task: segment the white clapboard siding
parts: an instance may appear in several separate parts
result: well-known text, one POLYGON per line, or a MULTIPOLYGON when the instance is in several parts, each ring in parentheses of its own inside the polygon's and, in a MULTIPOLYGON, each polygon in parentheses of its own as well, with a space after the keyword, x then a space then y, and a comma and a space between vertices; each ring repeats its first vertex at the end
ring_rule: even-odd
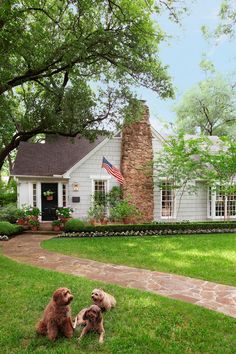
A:
POLYGON ((116 137, 111 139, 104 145, 99 149, 80 165, 76 169, 71 172, 69 183, 69 204, 74 210, 73 217, 83 218, 83 219, 87 217, 88 210, 91 205, 92 185, 92 178, 96 175, 98 179, 107 178, 108 180, 109 191, 114 186, 119 186, 119 184, 113 176, 109 175, 105 169, 101 167, 103 155, 110 162, 118 168, 120 168, 121 148, 121 137, 116 137), (80 203, 72 203, 72 197, 76 196, 80 197, 80 203), (79 191, 73 191, 73 184, 78 182, 79 186, 79 191))

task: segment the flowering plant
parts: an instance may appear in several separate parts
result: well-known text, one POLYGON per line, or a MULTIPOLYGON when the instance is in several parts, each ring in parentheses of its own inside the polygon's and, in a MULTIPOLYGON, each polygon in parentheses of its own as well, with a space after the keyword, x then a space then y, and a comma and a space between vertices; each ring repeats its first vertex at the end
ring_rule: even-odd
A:
POLYGON ((46 190, 48 191, 43 192, 43 194, 45 197, 50 196, 51 196, 55 193, 54 192, 50 190, 46 190))
POLYGON ((30 206, 25 206, 23 210, 24 210, 26 217, 34 216, 37 217, 40 215, 40 211, 39 208, 30 206))
POLYGON ((64 218, 70 218, 71 216, 72 211, 73 213, 73 209, 69 207, 61 207, 56 210, 56 215, 57 215, 59 219, 64 218))

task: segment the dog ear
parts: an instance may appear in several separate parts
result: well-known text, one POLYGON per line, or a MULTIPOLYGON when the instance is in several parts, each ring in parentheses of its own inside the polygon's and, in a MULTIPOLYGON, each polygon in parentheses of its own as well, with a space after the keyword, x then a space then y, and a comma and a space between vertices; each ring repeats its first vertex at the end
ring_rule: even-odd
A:
POLYGON ((60 296, 61 292, 58 290, 56 290, 53 295, 53 299, 56 303, 57 302, 60 296))

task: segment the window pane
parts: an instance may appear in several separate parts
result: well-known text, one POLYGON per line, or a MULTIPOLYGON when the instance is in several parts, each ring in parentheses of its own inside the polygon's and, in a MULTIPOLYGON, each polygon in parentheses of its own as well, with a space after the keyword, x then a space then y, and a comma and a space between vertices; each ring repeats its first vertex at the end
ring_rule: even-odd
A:
POLYGON ((162 185, 162 216, 165 217, 169 216, 167 217, 173 216, 173 193, 170 182, 164 182, 162 185))
POLYGON ((107 189, 106 185, 106 181, 104 180, 95 180, 94 183, 94 200, 97 204, 102 205, 106 205, 106 189, 107 189))
POLYGON ((62 189, 62 201, 63 207, 66 207, 67 203, 66 202, 67 197, 66 192, 66 186, 67 185, 63 184, 62 189))
POLYGON ((33 207, 37 207, 37 186, 34 182, 33 187, 33 207))

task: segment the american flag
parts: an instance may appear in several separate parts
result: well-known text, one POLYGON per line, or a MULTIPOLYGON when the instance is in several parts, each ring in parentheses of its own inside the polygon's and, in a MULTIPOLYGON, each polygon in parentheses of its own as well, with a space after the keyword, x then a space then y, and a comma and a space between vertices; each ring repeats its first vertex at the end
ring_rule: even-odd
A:
POLYGON ((102 167, 105 168, 108 173, 115 177, 117 181, 121 184, 123 184, 124 180, 124 178, 119 170, 115 167, 104 157, 103 158, 102 163, 102 167))

